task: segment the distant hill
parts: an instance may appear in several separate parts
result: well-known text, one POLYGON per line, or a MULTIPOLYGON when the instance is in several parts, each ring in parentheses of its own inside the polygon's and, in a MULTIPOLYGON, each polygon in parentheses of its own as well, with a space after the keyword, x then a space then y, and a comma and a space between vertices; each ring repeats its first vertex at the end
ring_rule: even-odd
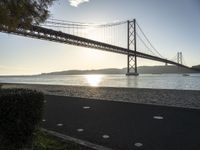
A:
POLYGON ((194 68, 198 70, 200 70, 200 65, 195 65, 197 66, 192 66, 192 68, 194 68))
POLYGON ((91 70, 72 70, 64 71, 54 72, 48 73, 44 73, 42 74, 51 75, 77 75, 81 74, 79 75, 86 74, 121 74, 125 73, 122 71, 124 71, 123 69, 109 68, 107 69, 91 70))
POLYGON ((138 71, 139 73, 150 74, 148 73, 152 74, 156 74, 169 73, 196 73, 196 72, 190 69, 178 67, 177 66, 173 66, 169 65, 170 66, 144 66, 138 67, 138 71))
MULTIPOLYGON (((194 71, 189 69, 183 68, 179 68, 176 66, 142 66, 138 67, 138 72, 141 74, 155 74, 172 73, 197 73, 194 71)), ((126 72, 126 68, 119 69, 113 68, 109 68, 107 69, 89 70, 73 70, 63 71, 47 73, 42 73, 42 75, 76 75, 93 74, 125 74, 126 72)), ((191 67, 200 70, 200 65, 196 66, 191 67)))

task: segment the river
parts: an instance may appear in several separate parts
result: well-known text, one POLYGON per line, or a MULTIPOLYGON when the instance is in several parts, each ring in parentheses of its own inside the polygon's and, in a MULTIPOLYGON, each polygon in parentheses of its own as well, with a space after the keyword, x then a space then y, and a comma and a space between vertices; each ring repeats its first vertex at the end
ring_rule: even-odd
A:
POLYGON ((99 74, 97 75, 48 75, 26 76, 0 76, 0 82, 3 83, 17 83, 38 84, 60 85, 67 85, 86 86, 90 86, 111 87, 121 87, 142 88, 164 89, 175 89, 196 90, 200 90, 200 74, 189 74, 189 76, 184 76, 181 74, 141 74, 137 77, 133 76, 126 76, 122 74, 114 75, 109 75, 99 74))

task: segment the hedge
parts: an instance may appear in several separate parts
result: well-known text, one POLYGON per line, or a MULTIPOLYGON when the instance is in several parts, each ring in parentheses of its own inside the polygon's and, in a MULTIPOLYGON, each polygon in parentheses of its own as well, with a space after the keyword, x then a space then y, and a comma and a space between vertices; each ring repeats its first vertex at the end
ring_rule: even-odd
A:
POLYGON ((22 149, 26 147, 31 144, 32 141, 34 136, 34 133, 37 129, 42 118, 44 101, 44 97, 42 93, 39 92, 26 89, 0 89, 0 149, 7 150, 17 150, 22 149))

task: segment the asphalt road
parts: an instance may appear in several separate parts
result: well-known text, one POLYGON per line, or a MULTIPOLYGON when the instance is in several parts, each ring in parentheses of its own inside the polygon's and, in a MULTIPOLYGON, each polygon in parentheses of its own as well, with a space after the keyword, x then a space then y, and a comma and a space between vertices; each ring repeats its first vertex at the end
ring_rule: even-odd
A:
POLYGON ((69 97, 57 96, 45 96, 45 112, 42 126, 47 129, 51 130, 73 137, 84 140, 101 145, 118 150, 135 150, 139 149, 148 150, 200 150, 200 110, 181 108, 150 105, 108 101, 69 97))

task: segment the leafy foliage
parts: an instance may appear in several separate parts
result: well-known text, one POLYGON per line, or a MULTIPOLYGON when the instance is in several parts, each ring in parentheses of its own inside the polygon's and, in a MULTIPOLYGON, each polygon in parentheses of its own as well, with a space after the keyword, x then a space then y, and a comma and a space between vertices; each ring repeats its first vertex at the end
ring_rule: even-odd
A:
POLYGON ((48 7, 51 6, 54 0, 0 0, 0 25, 5 25, 14 30, 15 29, 18 27, 22 27, 27 28, 32 24, 38 24, 45 21, 48 18, 49 14, 48 7))
POLYGON ((0 92, 0 149, 7 150, 18 150, 30 144, 31 143, 34 136, 34 133, 38 127, 40 122, 42 118, 43 107, 44 103, 43 104, 44 97, 42 93, 30 90, 22 89, 1 89, 0 92))
MULTIPOLYGON (((75 143, 69 141, 63 140, 47 133, 42 131, 38 131, 36 135, 35 139, 33 143, 33 149, 36 150, 91 150, 91 149, 81 145, 79 145, 75 143)), ((27 150, 31 150, 29 149, 24 149, 27 150)))

